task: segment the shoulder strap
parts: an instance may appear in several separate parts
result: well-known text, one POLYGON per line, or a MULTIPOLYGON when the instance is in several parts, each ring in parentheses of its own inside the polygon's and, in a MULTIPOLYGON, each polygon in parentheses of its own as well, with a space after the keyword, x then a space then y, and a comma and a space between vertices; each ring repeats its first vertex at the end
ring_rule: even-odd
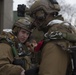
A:
POLYGON ((4 32, 0 35, 0 43, 6 43, 10 45, 11 46, 14 57, 18 56, 18 53, 14 45, 13 39, 14 35, 13 37, 10 33, 4 32))

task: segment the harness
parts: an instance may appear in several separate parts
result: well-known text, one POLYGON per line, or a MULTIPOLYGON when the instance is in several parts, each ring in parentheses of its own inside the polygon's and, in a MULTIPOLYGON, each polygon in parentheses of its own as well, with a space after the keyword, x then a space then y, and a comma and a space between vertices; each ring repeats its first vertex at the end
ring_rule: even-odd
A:
POLYGON ((0 43, 6 43, 10 45, 12 49, 13 56, 16 57, 18 56, 18 53, 14 45, 14 44, 13 40, 12 42, 13 36, 9 37, 8 36, 9 33, 3 32, 5 34, 0 35, 0 43))

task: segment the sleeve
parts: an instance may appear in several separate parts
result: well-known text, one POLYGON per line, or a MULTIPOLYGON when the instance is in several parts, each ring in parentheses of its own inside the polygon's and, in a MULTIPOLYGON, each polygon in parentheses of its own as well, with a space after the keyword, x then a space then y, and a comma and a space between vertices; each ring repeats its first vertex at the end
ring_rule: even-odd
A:
POLYGON ((63 38, 71 42, 76 42, 76 33, 73 32, 73 29, 70 28, 70 26, 63 25, 59 24, 61 25, 58 24, 53 26, 52 26, 49 31, 49 32, 56 31, 63 33, 63 38))
POLYGON ((42 51, 42 58, 39 69, 39 75, 66 75, 66 69, 70 60, 68 59, 70 59, 68 55, 67 56, 67 52, 63 50, 56 45, 52 42, 47 43, 43 48, 42 51))
POLYGON ((71 42, 76 42, 76 35, 71 33, 63 33, 63 37, 67 40, 71 42))
POLYGON ((13 60, 13 55, 11 49, 11 48, 8 44, 2 43, 0 43, 0 75, 7 75, 5 74, 10 75, 20 75, 20 74, 23 69, 23 68, 17 65, 13 65, 12 63, 14 59, 13 60))

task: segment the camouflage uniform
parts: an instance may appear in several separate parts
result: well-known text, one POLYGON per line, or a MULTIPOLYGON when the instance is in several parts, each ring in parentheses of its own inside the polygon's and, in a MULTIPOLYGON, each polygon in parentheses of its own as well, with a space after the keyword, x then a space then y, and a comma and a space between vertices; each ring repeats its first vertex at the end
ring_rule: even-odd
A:
POLYGON ((18 32, 21 28, 26 29, 30 34, 31 32, 31 30, 29 30, 29 26, 32 24, 26 19, 21 19, 17 21, 14 25, 12 29, 12 32, 3 32, 0 37, 0 75, 21 75, 21 73, 24 67, 25 71, 26 70, 30 68, 30 66, 31 62, 28 53, 29 55, 29 50, 28 52, 26 45, 25 47, 25 42, 23 45, 22 43, 23 52, 26 54, 22 56, 19 55, 19 51, 18 48, 19 50, 18 46, 19 42, 17 38, 17 34, 18 32), (15 58, 16 59, 21 59, 25 61, 25 65, 23 67, 19 65, 14 63, 15 58))
POLYGON ((70 40, 71 39, 74 43, 74 41, 72 37, 69 39, 70 38, 65 37, 68 35, 70 36, 75 34, 74 33, 74 32, 71 25, 68 23, 66 24, 63 20, 62 16, 59 16, 58 13, 60 10, 58 3, 54 0, 55 1, 47 0, 38 0, 40 1, 36 1, 30 8, 30 16, 34 19, 35 19, 33 24, 33 28, 34 27, 38 28, 38 30, 43 31, 45 35, 44 40, 45 41, 43 46, 42 48, 42 52, 40 65, 39 70, 39 75, 66 75, 68 71, 69 74, 67 75, 71 75, 71 66, 70 55, 67 50, 68 48, 68 47, 72 46, 72 42, 71 44, 70 40), (53 36, 49 35, 54 32, 60 32, 66 34, 67 34, 66 36, 64 35, 65 38, 61 37, 62 36, 58 37, 54 37, 55 35, 53 36), (51 39, 50 40, 50 41, 47 40, 51 39))

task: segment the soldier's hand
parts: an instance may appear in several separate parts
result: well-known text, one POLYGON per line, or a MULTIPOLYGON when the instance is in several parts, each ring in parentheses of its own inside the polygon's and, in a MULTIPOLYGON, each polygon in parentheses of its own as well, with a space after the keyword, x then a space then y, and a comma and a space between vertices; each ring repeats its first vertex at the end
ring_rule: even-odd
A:
POLYGON ((28 42, 26 43, 28 48, 31 52, 34 52, 34 48, 38 45, 36 44, 38 43, 34 42, 31 43, 28 42))
POLYGON ((22 69, 21 75, 25 75, 25 71, 26 70, 22 69))

